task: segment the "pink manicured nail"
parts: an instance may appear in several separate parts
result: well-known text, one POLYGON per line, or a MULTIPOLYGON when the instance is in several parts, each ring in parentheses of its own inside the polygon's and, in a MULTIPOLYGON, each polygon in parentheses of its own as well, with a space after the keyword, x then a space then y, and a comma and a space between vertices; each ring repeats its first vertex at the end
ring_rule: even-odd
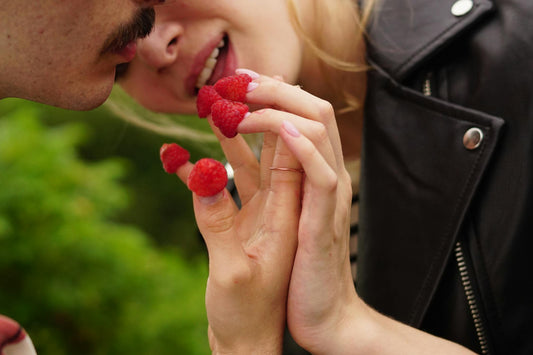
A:
POLYGON ((252 79, 253 80, 257 79, 261 76, 259 74, 251 70, 242 68, 236 69, 236 74, 245 74, 249 75, 252 79))
POLYGON ((251 82, 248 84, 247 91, 248 92, 250 92, 256 89, 259 85, 259 84, 255 82, 251 82))
POLYGON ((284 121, 282 124, 283 127, 287 132, 290 135, 294 137, 298 137, 300 136, 300 132, 298 130, 292 123, 288 121, 284 121))

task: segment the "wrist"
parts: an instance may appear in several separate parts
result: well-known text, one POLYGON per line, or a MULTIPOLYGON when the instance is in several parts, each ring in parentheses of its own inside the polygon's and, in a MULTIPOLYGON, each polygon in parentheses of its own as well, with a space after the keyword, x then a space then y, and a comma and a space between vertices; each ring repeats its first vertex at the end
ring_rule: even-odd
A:
POLYGON ((372 354, 375 349, 379 348, 379 340, 382 335, 382 329, 376 318, 373 310, 356 296, 344 309, 338 320, 334 326, 329 327, 330 330, 323 339, 328 341, 323 341, 319 349, 313 349, 312 353, 316 355, 347 354, 372 354))
POLYGON ((234 339, 231 343, 223 342, 225 343, 215 341, 212 351, 212 355, 278 355, 282 354, 283 342, 283 333, 279 334, 265 334, 264 330, 259 329, 255 329, 250 337, 237 339, 234 339))
POLYGON ((272 343, 250 344, 251 345, 243 344, 236 344, 231 346, 225 347, 218 347, 211 353, 214 355, 282 355, 282 342, 280 341, 272 343))

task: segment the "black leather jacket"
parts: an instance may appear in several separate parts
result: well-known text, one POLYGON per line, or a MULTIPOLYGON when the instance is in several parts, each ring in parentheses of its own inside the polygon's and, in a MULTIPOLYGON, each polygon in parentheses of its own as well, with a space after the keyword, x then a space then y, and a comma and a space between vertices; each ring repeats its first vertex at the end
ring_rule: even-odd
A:
POLYGON ((369 29, 369 58, 374 69, 370 71, 364 130, 358 273, 357 291, 365 301, 378 310, 403 322, 462 344, 478 352, 494 354, 533 354, 533 0, 474 0, 471 8, 468 0, 455 4, 458 0, 383 0, 369 29))

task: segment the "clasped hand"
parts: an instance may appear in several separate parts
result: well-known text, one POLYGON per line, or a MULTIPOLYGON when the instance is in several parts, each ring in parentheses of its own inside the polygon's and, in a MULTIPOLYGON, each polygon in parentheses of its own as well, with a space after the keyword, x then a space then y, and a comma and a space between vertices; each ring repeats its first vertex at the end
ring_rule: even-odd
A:
MULTIPOLYGON (((209 275, 206 291, 206 302, 210 345, 214 353, 281 354, 283 332, 287 323, 295 340, 307 350, 318 353, 333 346, 331 334, 341 327, 350 304, 357 300, 350 272, 349 255, 349 218, 351 203, 351 182, 344 165, 340 140, 332 105, 296 87, 269 77, 254 75, 254 89, 247 94, 248 103, 264 108, 254 111, 239 124, 238 133, 263 133, 262 153, 259 162, 241 135, 231 139, 223 137, 213 126, 228 160, 234 169, 236 185, 242 205, 239 210, 226 190, 214 198, 202 199, 195 195, 193 201, 197 223, 206 243, 209 255, 209 275)), ((180 178, 185 181, 191 167, 190 163, 177 171, 180 178)))

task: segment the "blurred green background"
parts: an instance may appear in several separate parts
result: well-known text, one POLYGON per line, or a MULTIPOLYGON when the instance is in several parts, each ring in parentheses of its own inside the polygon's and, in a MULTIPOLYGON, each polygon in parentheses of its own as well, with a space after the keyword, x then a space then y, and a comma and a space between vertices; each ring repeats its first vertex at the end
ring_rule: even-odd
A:
POLYGON ((159 148, 164 142, 176 141, 190 150, 193 161, 206 156, 222 159, 220 150, 205 121, 192 117, 166 117, 205 135, 202 141, 169 134, 157 134, 120 119, 106 106, 89 112, 74 112, 14 99, 0 100, 0 274, 0 313, 12 317, 23 325, 33 340, 39 354, 208 354, 204 294, 207 275, 207 257, 203 242, 195 227, 190 193, 177 177, 164 173, 159 158, 159 148))

